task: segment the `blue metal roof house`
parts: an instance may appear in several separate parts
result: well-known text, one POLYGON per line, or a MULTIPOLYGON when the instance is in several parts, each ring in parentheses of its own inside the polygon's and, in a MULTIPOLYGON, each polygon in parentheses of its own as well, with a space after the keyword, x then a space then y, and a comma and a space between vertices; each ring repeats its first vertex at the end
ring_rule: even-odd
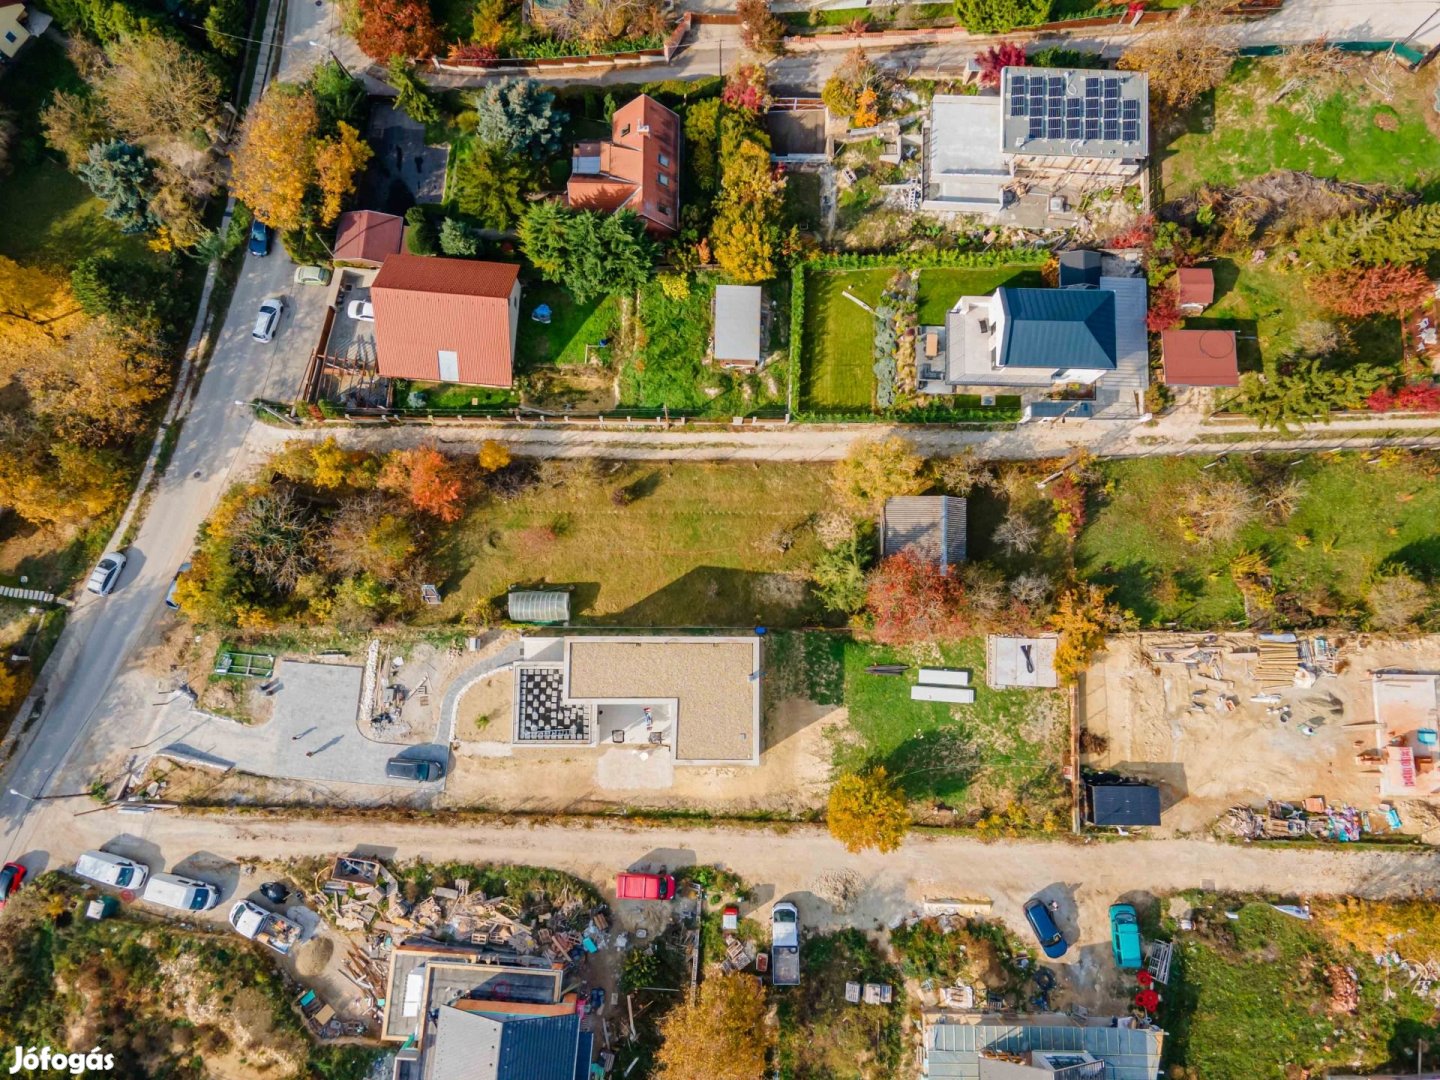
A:
POLYGON ((1089 1018, 1083 1022, 1065 1014, 1039 1014, 1022 1016, 930 1013, 925 1020, 923 1076, 928 1080, 1045 1080, 1053 1077, 1116 1080, 1157 1080, 1165 1033, 1155 1026, 1136 1026, 1132 1018, 1089 1018))
POLYGON ((1005 329, 998 363, 1003 367, 1046 368, 1074 368, 1100 371, 1113 370, 1116 366, 1115 296, 1111 291, 1099 289, 1046 289, 1001 287, 995 294, 1005 329))

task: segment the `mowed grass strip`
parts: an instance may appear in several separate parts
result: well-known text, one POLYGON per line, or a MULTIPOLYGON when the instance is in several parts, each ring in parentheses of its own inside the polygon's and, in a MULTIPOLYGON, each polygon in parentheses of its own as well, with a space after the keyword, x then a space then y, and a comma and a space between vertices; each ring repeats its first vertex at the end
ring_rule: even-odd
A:
POLYGON ((522 285, 521 314, 517 336, 516 353, 517 367, 524 372, 543 365, 574 366, 586 363, 588 346, 597 344, 611 336, 618 317, 616 298, 608 296, 587 304, 578 304, 568 291, 557 285, 527 282, 522 285), (551 309, 551 321, 547 324, 537 322, 530 316, 543 303, 551 309))
POLYGON ((824 465, 656 463, 567 467, 564 482, 534 487, 512 500, 482 504, 461 521, 442 542, 437 560, 447 575, 444 606, 433 609, 433 621, 452 619, 485 600, 500 601, 513 584, 574 586, 571 615, 577 622, 632 627, 803 625, 825 618, 804 576, 820 549, 807 521, 832 503, 824 465))

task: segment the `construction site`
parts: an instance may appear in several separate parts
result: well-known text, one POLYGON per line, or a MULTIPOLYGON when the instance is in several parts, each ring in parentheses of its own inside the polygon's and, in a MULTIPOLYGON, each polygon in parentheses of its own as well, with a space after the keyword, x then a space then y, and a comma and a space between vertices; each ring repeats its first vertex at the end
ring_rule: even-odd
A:
POLYGON ((1307 837, 1344 842, 1405 834, 1432 841, 1440 831, 1440 777, 1436 773, 1436 672, 1440 672, 1440 637, 1400 640, 1327 631, 1277 634, 1139 634, 1112 639, 1107 651, 1085 675, 1079 696, 1081 770, 1120 776, 1159 788, 1162 814, 1159 835, 1199 834, 1212 830, 1245 838, 1281 839, 1307 837))

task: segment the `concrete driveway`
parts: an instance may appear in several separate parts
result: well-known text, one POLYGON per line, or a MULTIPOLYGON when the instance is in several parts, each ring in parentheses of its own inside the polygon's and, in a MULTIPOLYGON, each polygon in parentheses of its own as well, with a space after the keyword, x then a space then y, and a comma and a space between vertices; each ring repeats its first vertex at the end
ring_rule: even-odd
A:
POLYGON ((353 665, 279 661, 273 674, 272 713, 266 722, 252 725, 198 711, 183 696, 166 707, 157 725, 162 734, 161 751, 172 757, 214 767, 232 767, 249 774, 280 779, 376 785, 418 792, 439 793, 445 782, 423 784, 387 778, 385 764, 391 757, 447 763, 448 747, 437 744, 418 745, 378 741, 365 733, 358 713, 364 669, 353 665))

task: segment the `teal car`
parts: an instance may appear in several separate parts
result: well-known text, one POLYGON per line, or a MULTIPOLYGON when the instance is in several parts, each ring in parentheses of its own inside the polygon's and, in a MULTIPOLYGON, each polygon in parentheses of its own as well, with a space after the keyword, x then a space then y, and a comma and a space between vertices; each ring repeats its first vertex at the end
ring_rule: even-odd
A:
POLYGON ((1110 906, 1109 912, 1113 955, 1116 965, 1123 970, 1138 970, 1143 966, 1142 943, 1137 914, 1133 905, 1121 903, 1110 906))

